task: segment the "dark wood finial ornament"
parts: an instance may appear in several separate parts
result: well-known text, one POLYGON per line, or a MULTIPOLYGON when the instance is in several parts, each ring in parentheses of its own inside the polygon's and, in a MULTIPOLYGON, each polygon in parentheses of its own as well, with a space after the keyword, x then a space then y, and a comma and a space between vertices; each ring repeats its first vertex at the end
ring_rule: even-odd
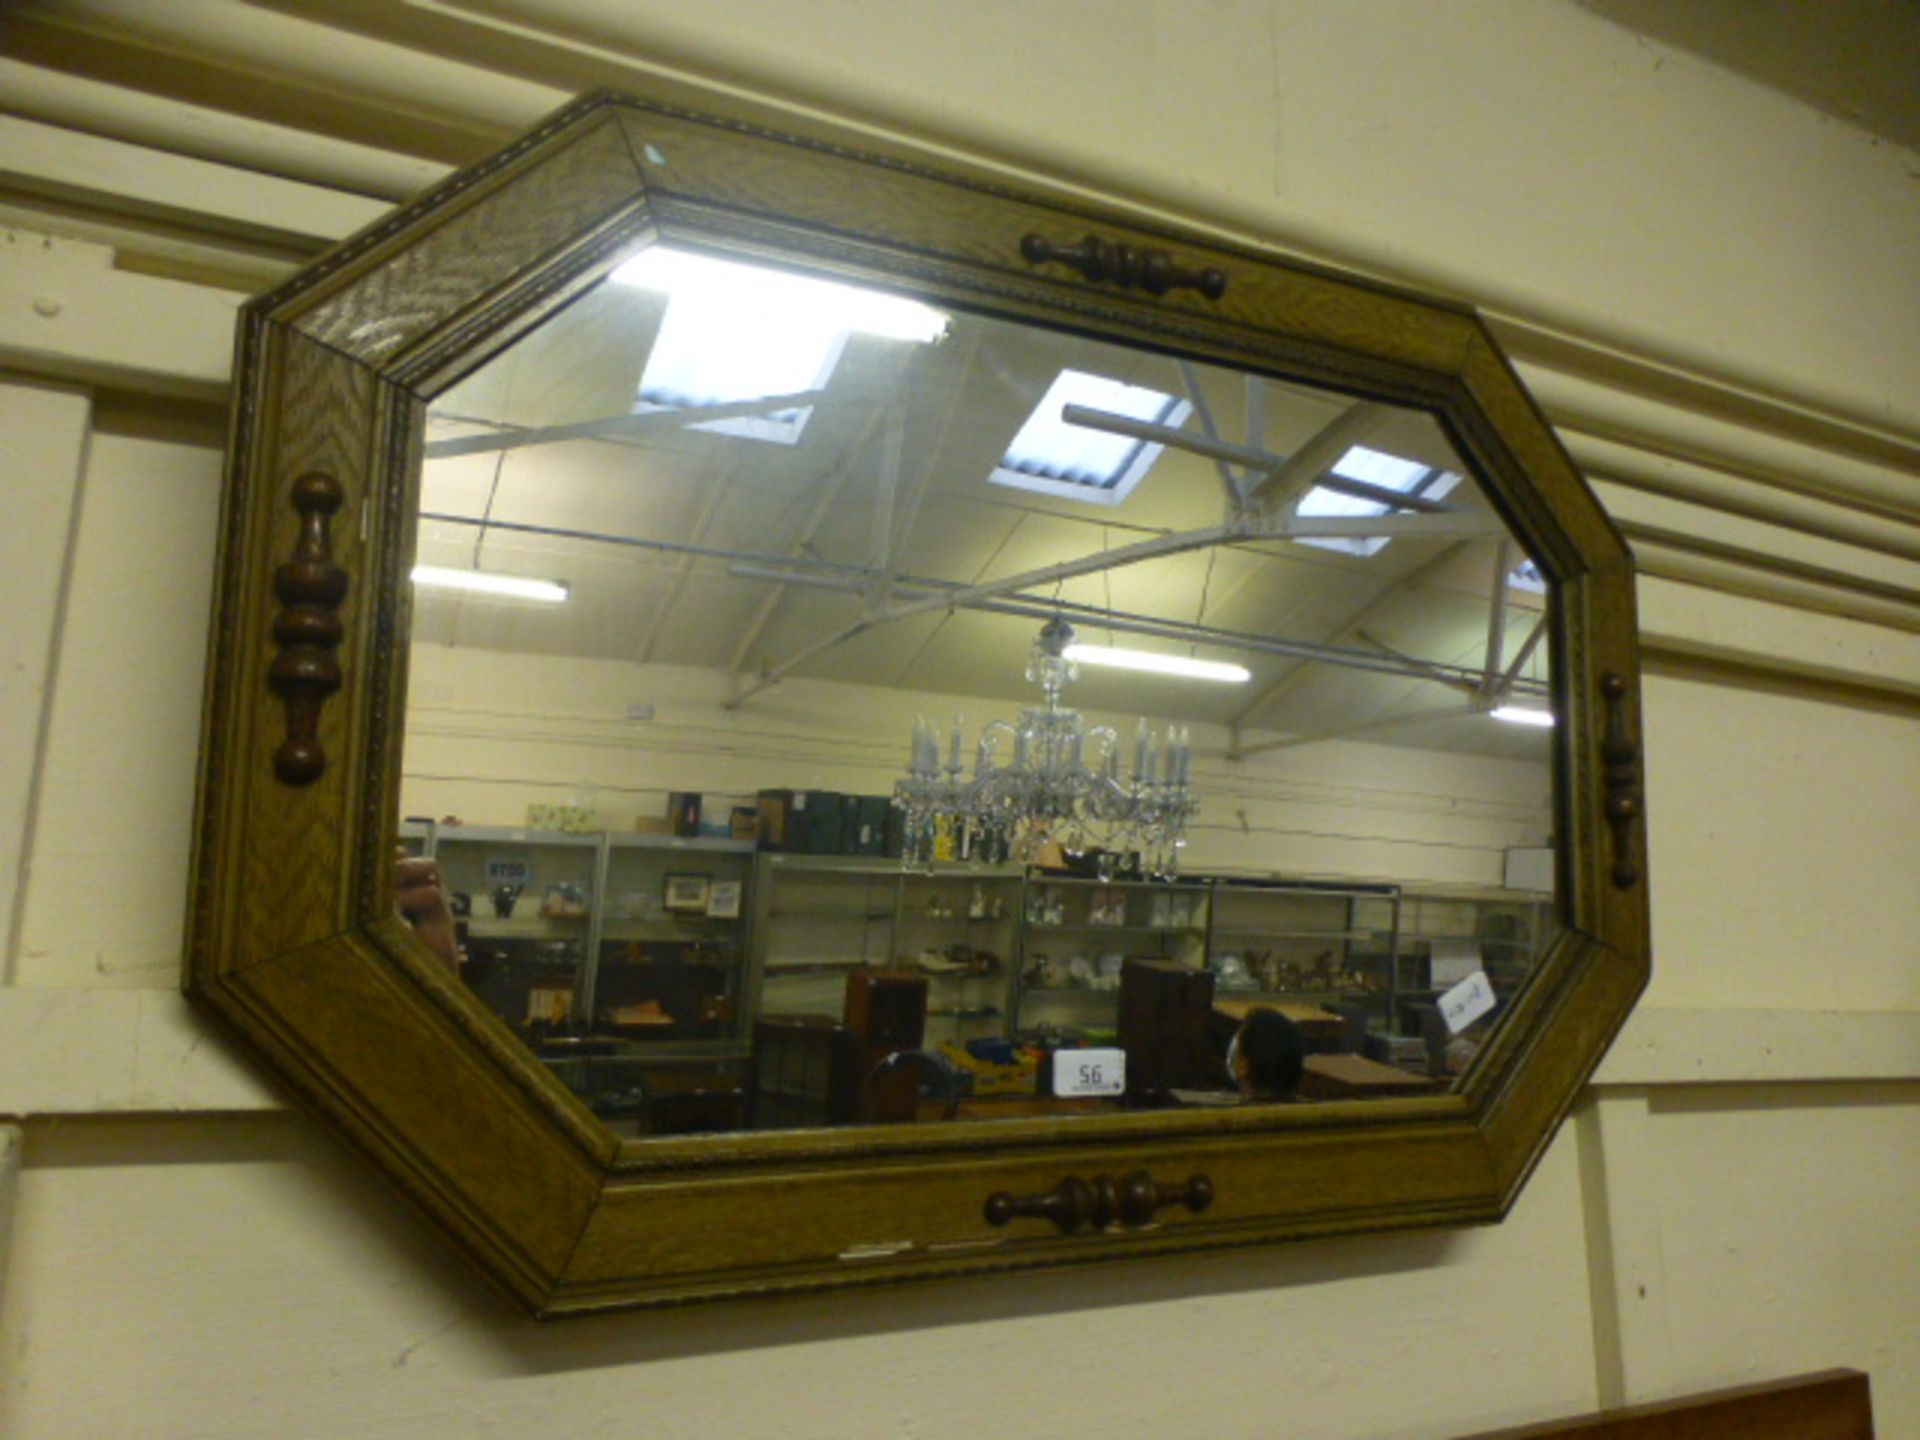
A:
POLYGON ((326 473, 312 472, 301 475, 292 486, 291 499, 301 523, 293 558, 275 569, 274 593, 284 608, 275 619, 272 636, 280 649, 269 670, 269 685, 285 702, 286 736, 274 755, 275 773, 289 786, 310 785, 324 773, 327 761, 317 734, 322 703, 342 685, 342 672, 334 655, 345 633, 338 613, 348 591, 348 573, 332 561, 329 522, 345 501, 341 482, 326 473))
POLYGON ((1626 716, 1627 681, 1617 672, 1607 672, 1601 679, 1601 691, 1607 702, 1607 717, 1602 749, 1605 816, 1612 831, 1614 860, 1610 878, 1617 889, 1629 889, 1638 883, 1639 871, 1632 858, 1632 828, 1641 808, 1638 796, 1639 746, 1627 735, 1626 716))
POLYGON ((1151 1222, 1159 1208, 1180 1203, 1195 1214, 1207 1210, 1214 1198, 1213 1182, 1205 1175, 1195 1174, 1183 1182, 1156 1182, 1142 1169, 1118 1177, 1099 1175, 1089 1181, 1073 1175, 1065 1178, 1050 1192, 1020 1198, 1001 1191, 989 1196, 984 1207, 985 1220, 995 1227, 1005 1226, 1016 1218, 1038 1218, 1052 1220, 1064 1235, 1090 1226, 1096 1229, 1143 1226, 1151 1222))
POLYGON ((1137 287, 1151 295, 1160 296, 1174 289, 1193 288, 1211 300, 1223 297, 1228 277, 1213 267, 1196 271, 1180 267, 1167 252, 1104 241, 1091 234, 1074 246, 1059 246, 1036 233, 1028 233, 1021 241, 1021 255, 1031 265, 1062 263, 1078 271, 1091 283, 1112 283, 1126 289, 1137 287))

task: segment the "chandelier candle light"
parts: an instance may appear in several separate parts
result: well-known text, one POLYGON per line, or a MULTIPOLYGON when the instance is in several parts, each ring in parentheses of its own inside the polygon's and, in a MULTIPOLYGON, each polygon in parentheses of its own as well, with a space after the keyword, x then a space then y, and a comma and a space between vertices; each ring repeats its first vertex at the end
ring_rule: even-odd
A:
POLYGON ((965 774, 963 722, 956 718, 942 766, 939 733, 923 715, 914 724, 909 772, 895 786, 894 805, 904 812, 904 859, 911 864, 956 858, 1031 861, 1051 842, 1073 852, 1099 847, 1101 878, 1110 878, 1121 859, 1135 857, 1142 873, 1161 879, 1174 875, 1187 823, 1198 810, 1189 788, 1191 751, 1188 727, 1174 726, 1158 736, 1141 719, 1136 733, 1131 777, 1121 773, 1119 737, 1110 726, 1087 726, 1080 713, 1061 705, 1061 691, 1078 673, 1067 653, 1075 632, 1059 617, 1042 627, 1029 655, 1025 676, 1043 689, 1044 705, 1023 710, 1018 722, 993 721, 981 728, 971 778, 965 774), (1010 743, 1011 755, 1002 759, 1002 741, 1010 743))

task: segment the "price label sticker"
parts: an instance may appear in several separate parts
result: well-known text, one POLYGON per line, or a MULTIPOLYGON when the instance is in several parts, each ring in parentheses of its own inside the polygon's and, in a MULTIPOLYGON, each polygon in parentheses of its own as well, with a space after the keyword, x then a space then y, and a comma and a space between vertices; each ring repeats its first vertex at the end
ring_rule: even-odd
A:
POLYGON ((1440 995, 1438 1006, 1451 1034, 1458 1034, 1478 1019, 1491 1012, 1496 1006, 1496 999, 1484 972, 1478 970, 1440 995))
POLYGON ((506 861, 494 860, 486 863, 486 879, 489 884, 525 884, 531 879, 531 866, 523 861, 506 861))
POLYGON ((1053 1058, 1053 1092, 1056 1096, 1069 1097, 1117 1096, 1125 1092, 1125 1051, 1106 1047, 1055 1051, 1053 1058))

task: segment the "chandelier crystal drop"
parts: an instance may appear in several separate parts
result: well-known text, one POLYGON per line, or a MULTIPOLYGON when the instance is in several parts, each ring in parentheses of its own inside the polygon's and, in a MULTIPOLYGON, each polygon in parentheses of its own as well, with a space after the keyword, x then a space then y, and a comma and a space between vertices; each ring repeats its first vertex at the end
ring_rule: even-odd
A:
POLYGON ((1198 809, 1189 787, 1191 750, 1187 726, 1174 726, 1157 735, 1141 720, 1136 731, 1130 776, 1122 773, 1119 735, 1109 726, 1088 726, 1079 712, 1062 705, 1061 693, 1079 672, 1065 654, 1075 632, 1057 616, 1041 629, 1029 654, 1025 677, 1041 687, 1045 703, 1023 710, 1017 723, 995 720, 979 732, 971 775, 966 774, 964 722, 956 717, 942 761, 940 735, 924 715, 914 722, 909 771, 895 786, 894 805, 904 812, 904 861, 921 865, 938 859, 1033 862, 1052 843, 1074 853, 1098 848, 1102 878, 1110 878, 1121 863, 1155 879, 1175 875, 1187 825, 1198 809))

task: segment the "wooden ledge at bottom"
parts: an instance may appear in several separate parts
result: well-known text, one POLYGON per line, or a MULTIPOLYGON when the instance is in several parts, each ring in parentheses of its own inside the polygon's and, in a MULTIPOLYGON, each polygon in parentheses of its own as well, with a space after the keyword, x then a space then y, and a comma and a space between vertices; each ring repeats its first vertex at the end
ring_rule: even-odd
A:
POLYGON ((1770 1382, 1720 1390, 1668 1401, 1612 1409, 1583 1416, 1461 1436, 1457 1440, 1651 1440, 1871 1440, 1873 1429, 1868 1375, 1853 1369, 1836 1369, 1770 1382))

